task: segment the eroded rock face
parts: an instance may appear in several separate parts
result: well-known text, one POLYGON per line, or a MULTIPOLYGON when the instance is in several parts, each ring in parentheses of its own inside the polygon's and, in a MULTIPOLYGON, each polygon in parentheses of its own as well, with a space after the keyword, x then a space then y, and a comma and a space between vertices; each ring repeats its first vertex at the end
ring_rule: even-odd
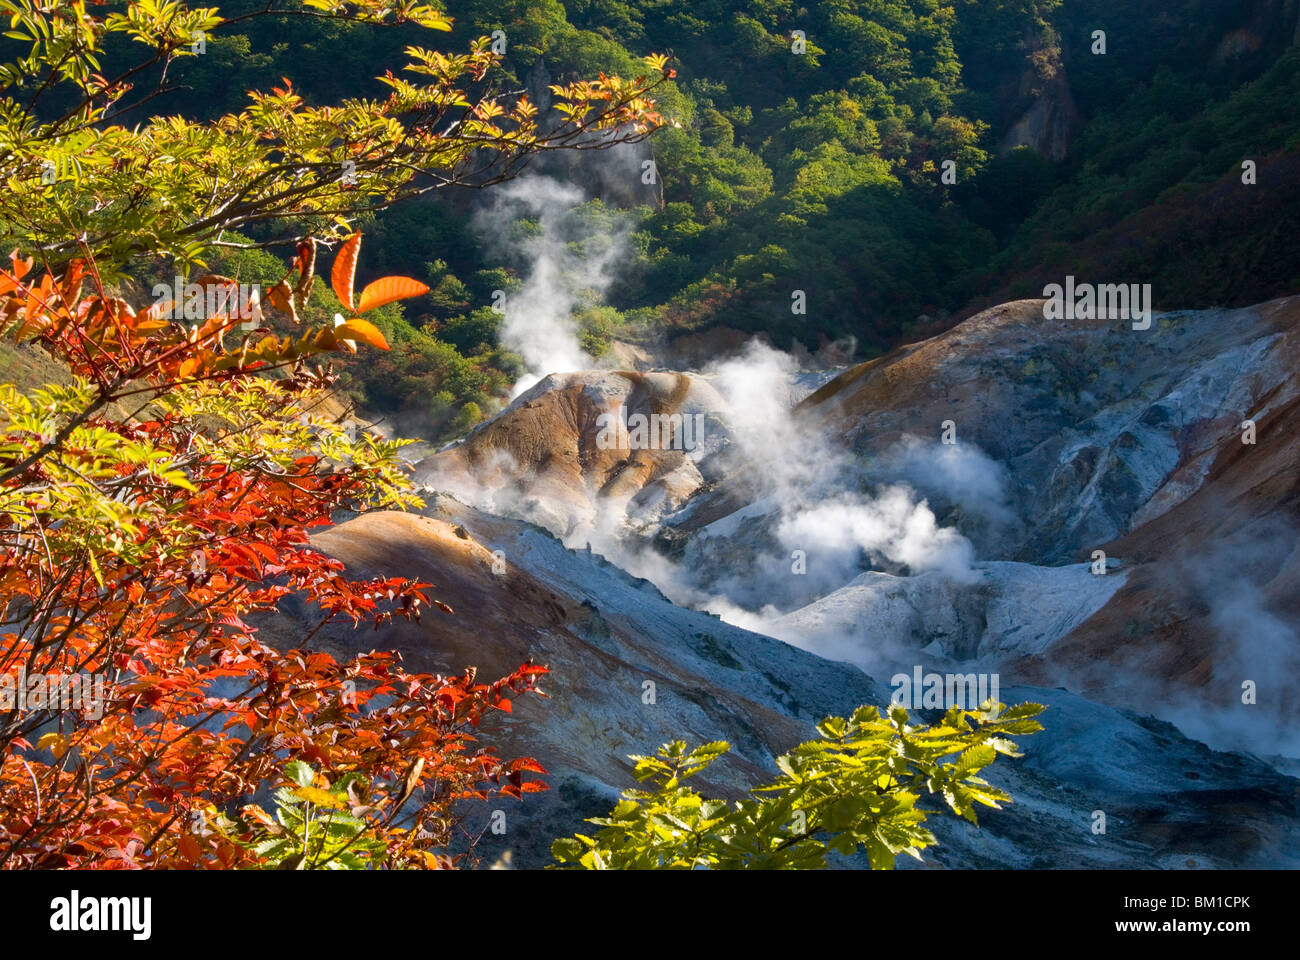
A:
POLYGON ((943 421, 954 422, 959 442, 971 443, 1005 466, 1015 509, 1024 524, 1018 540, 996 545, 1007 559, 1058 563, 1150 521, 1199 488, 1213 458, 1240 445, 1238 425, 1252 415, 1260 422, 1300 393, 1294 370, 1300 341, 1300 299, 1294 298, 1243 310, 1158 314, 1149 332, 1132 331, 1125 321, 1043 319, 1042 301, 1022 301, 987 310, 941 336, 844 373, 804 403, 808 415, 859 451, 877 451, 907 434, 938 438, 943 421))
MULTIPOLYGON (((942 336, 848 372, 808 400, 807 413, 863 452, 952 420, 961 443, 971 442, 1002 464, 1015 520, 983 544, 982 557, 1016 560, 1018 564, 984 564, 978 585, 950 588, 953 596, 907 601, 906 609, 924 609, 923 628, 884 595, 829 632, 842 638, 879 624, 878 642, 919 646, 928 634, 945 638, 943 654, 976 648, 981 658, 1025 683, 1062 684, 1116 705, 1185 720, 1214 745, 1293 755, 1300 753, 1300 710, 1283 686, 1299 673, 1296 531, 1300 526, 1300 450, 1295 441, 1300 405, 1300 297, 1241 310, 1157 314, 1149 332, 1132 331, 1124 322, 1043 320, 1040 301, 1015 302, 980 315, 942 336), (1088 561, 1103 550, 1119 580, 1085 618, 1059 618, 1059 607, 1087 610, 1092 584, 1060 582, 1064 602, 1031 602, 1010 619, 986 619, 988 603, 973 605, 979 616, 951 617, 963 593, 1030 596, 1042 569, 1063 576, 1069 562, 1088 561), (1273 687, 1251 716, 1241 698, 1246 681, 1273 687), (1209 706, 1208 718, 1197 722, 1193 702, 1209 706), (956 627, 932 626, 947 616, 956 627)), ((791 628, 851 602, 833 595, 784 618, 791 628)), ((924 583, 906 577, 892 593, 916 596, 924 583)))
POLYGON ((1063 76, 1058 76, 1033 101, 1031 106, 1008 130, 999 143, 999 153, 1006 153, 1023 146, 1030 148, 1054 161, 1066 160, 1075 136, 1081 126, 1081 118, 1068 85, 1063 76))
POLYGON ((766 455, 732 442, 726 404, 707 378, 684 374, 588 373, 548 377, 467 440, 419 465, 423 482, 473 499, 480 511, 440 496, 425 516, 364 516, 317 537, 318 546, 362 572, 420 576, 459 613, 357 640, 345 631, 326 638, 340 651, 394 641, 420 669, 507 671, 529 656, 553 666, 555 698, 525 705, 491 734, 513 752, 535 754, 553 773, 554 792, 519 811, 521 832, 510 840, 519 864, 539 863, 551 837, 572 832, 630 782, 626 757, 675 738, 731 740, 737 752, 709 786, 732 797, 825 714, 888 699, 895 669, 998 673, 1002 699, 1047 702, 1046 732, 1026 740, 1027 759, 1008 763, 995 775, 1018 805, 985 815, 981 832, 942 822, 933 863, 950 866, 1295 866, 1299 707, 1289 692, 1299 674, 1300 384, 1297 373, 1300 297, 1240 310, 1156 314, 1145 332, 1124 321, 1044 319, 1042 301, 1019 301, 984 312, 940 336, 846 371, 807 397, 766 455), (920 568, 864 550, 855 562, 828 569, 814 542, 799 576, 791 565, 789 532, 805 511, 844 501, 869 520, 884 487, 907 490, 909 513, 966 544, 961 564, 920 568), (609 451, 596 442, 599 416, 621 406, 633 411, 698 413, 714 419, 713 446, 699 451, 609 451), (638 580, 583 547, 582 530, 620 526, 596 551, 656 581, 638 580), (731 623, 685 607, 715 601, 731 623), (831 469, 786 470, 819 456, 831 469), (1096 810, 1109 818, 1106 835, 1091 832, 1096 810), (655 683, 657 705, 641 702, 645 680, 655 683), (790 475, 826 487, 795 492, 790 475), (939 442, 946 423, 955 429, 955 446, 939 442))
POLYGON ((681 506, 704 482, 695 464, 710 451, 709 438, 720 431, 700 429, 726 405, 708 383, 686 374, 621 371, 550 375, 518 398, 501 414, 474 431, 465 441, 417 464, 418 482, 459 494, 462 498, 499 513, 529 518, 563 537, 584 525, 597 524, 605 514, 654 516, 681 506), (635 428, 639 416, 651 427, 646 437, 620 436, 608 429, 617 416, 635 428))

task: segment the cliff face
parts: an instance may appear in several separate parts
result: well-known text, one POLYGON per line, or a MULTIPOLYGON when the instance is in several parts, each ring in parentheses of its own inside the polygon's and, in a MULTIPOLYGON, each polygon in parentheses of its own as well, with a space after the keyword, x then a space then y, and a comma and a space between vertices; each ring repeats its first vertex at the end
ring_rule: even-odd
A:
POLYGON ((708 786, 733 797, 769 769, 774 757, 810 731, 812 721, 863 702, 884 703, 895 671, 997 674, 1001 700, 1048 703, 1046 730, 1025 742, 1028 757, 1008 763, 994 777, 1018 802, 970 827, 940 824, 942 845, 930 861, 947 866, 1300 866, 1300 717, 1289 686, 1300 676, 1300 297, 1242 310, 1156 313, 1144 331, 1124 320, 1046 320, 1042 301, 1012 302, 977 316, 933 339, 850 369, 819 386, 790 384, 760 419, 772 432, 766 443, 747 433, 746 408, 723 376, 586 372, 548 378, 461 444, 420 466, 424 482, 463 498, 435 494, 426 515, 363 516, 317 536, 315 542, 359 573, 405 574, 436 583, 435 594, 458 611, 395 626, 379 637, 332 632, 325 641, 338 651, 394 643, 420 669, 510 670, 526 657, 550 664, 552 699, 517 704, 517 711, 483 734, 506 751, 536 755, 552 771, 553 792, 517 807, 502 845, 521 865, 543 862, 550 839, 605 810, 618 789, 631 785, 627 757, 669 740, 729 739, 735 754, 708 786), (613 454, 594 442, 598 414, 617 408, 702 412, 711 419, 710 441, 692 453, 613 454), (791 576, 787 534, 800 532, 809 576, 791 576), (1111 826, 1101 837, 1090 830, 1094 810, 1106 811, 1111 826), (952 553, 943 564, 897 539, 952 553), (786 420, 769 411, 803 398, 786 420))
POLYGON ((1250 0, 1229 10, 1226 4, 1209 19, 1197 19, 1190 4, 1134 4, 1130 9, 1115 9, 1112 3, 1086 2, 1065 6, 1052 15, 1050 26, 1040 33, 1029 32, 1020 43, 1027 63, 1017 77, 1007 56, 994 100, 1003 111, 995 121, 999 153, 1024 145, 1057 162, 1069 158, 1077 135, 1096 112, 1116 105, 1110 93, 1134 80, 1148 84, 1156 72, 1155 59, 1143 56, 1144 47, 1176 52, 1183 63, 1197 65, 1204 72, 1198 79, 1235 85, 1255 79, 1300 39, 1300 6, 1292 0, 1250 0), (1096 30, 1106 32, 1106 53, 1093 50, 1096 30))
MULTIPOLYGON (((1081 123, 1081 118, 1067 81, 1063 75, 1058 75, 1039 93, 1032 98, 1032 104, 1002 137, 998 145, 998 153, 1006 153, 1025 145, 1053 161, 1065 161, 1081 123)), ((1023 85, 1028 86, 1034 78, 1032 71, 1027 71, 1023 85)))
POLYGON ((1300 35, 1300 8, 1291 0, 1255 0, 1242 6, 1242 24, 1225 32, 1217 42, 1211 64, 1220 68, 1237 64, 1274 58, 1300 35))

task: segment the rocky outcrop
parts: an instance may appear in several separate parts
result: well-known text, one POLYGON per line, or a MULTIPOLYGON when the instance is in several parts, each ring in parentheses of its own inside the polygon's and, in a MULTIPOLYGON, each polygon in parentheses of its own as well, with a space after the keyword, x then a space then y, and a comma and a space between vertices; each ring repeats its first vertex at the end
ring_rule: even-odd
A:
POLYGON ((563 536, 584 525, 596 524, 606 513, 654 515, 680 507, 704 482, 695 463, 710 450, 707 438, 717 430, 696 431, 726 406, 707 382, 685 374, 622 371, 551 375, 518 398, 506 411, 474 431, 462 442, 417 464, 416 475, 421 483, 459 494, 483 507, 532 520, 563 536), (635 427, 640 416, 655 433, 645 438, 651 447, 608 432, 615 417, 635 427))
MULTIPOLYGON (((1156 314, 1148 331, 1135 331, 1127 321, 1044 320, 1042 301, 1022 301, 984 312, 943 335, 847 371, 805 401, 802 412, 816 428, 839 436, 857 455, 884 460, 880 480, 908 480, 941 518, 977 541, 981 558, 968 584, 931 574, 905 576, 873 571, 771 622, 767 631, 867 666, 882 659, 930 664, 977 663, 1015 682, 1063 686, 1119 707, 1149 711, 1179 723, 1212 745, 1286 757, 1300 756, 1300 707, 1286 692, 1300 670, 1300 565, 1295 545, 1300 516, 1300 297, 1245 309, 1156 314), (954 425, 958 444, 971 444, 1000 464, 1011 521, 980 536, 952 495, 920 474, 901 475, 883 454, 907 435, 937 438, 945 421, 954 425), (1096 550, 1108 557, 1106 576, 1094 575, 1096 550)), ((742 562, 757 551, 754 519, 742 534, 719 542, 717 510, 708 528, 688 534, 715 568, 727 556, 742 562)), ((732 495, 730 510, 753 509, 742 495, 732 495)))
MULTIPOLYGON (((998 145, 998 153, 1007 153, 1019 147, 1026 146, 1054 161, 1064 160, 1081 125, 1081 118, 1068 85, 1063 75, 1058 75, 1035 96, 1030 107, 1004 134, 998 145)), ((1034 73, 1027 72, 1026 82, 1034 80, 1034 73)))
MULTIPOLYGON (((628 754, 645 752, 668 740, 729 740, 734 750, 698 784, 706 794, 738 799, 747 786, 771 776, 773 757, 812 733, 812 721, 867 703, 884 703, 890 691, 857 670, 671 604, 654 587, 583 551, 570 551, 538 527, 479 513, 447 497, 437 497, 423 516, 387 513, 364 515, 314 537, 315 546, 344 561, 353 573, 412 576, 436 584, 430 592, 456 609, 454 617, 430 612, 421 624, 395 623, 377 635, 335 627, 315 642, 339 657, 376 646, 398 648, 409 668, 444 673, 475 663, 484 677, 507 671, 529 656, 553 670, 542 686, 550 698, 519 698, 511 713, 481 727, 480 738, 506 755, 533 755, 548 769, 549 792, 493 803, 508 817, 505 835, 485 833, 479 853, 523 868, 544 865, 552 839, 586 829, 583 818, 607 814, 618 791, 634 785, 628 754)), ((1167 724, 1058 690, 1022 687, 1001 689, 1005 702, 1048 702, 1044 732, 1025 739, 1026 758, 999 761, 988 777, 1015 797, 1013 806, 982 813, 979 829, 950 816, 931 819, 941 845, 928 852, 922 868, 1191 868, 1300 866, 1300 783, 1251 758, 1213 752, 1167 724), (1104 835, 1093 832, 1097 810, 1108 817, 1104 835)), ((309 622, 291 609, 262 628, 286 644, 309 622)))
POLYGON ((985 311, 942 335, 847 371, 806 400, 802 410, 819 428, 832 431, 858 452, 878 451, 908 434, 938 439, 943 422, 952 420, 958 443, 971 443, 1006 467, 1013 508, 1021 521, 994 549, 1007 559, 1056 563, 1079 557, 1153 520, 1200 489, 1217 457, 1241 454, 1241 424, 1250 417, 1262 424, 1300 394, 1295 362, 1300 355, 1300 297, 1252 308, 1156 314, 1148 331, 1137 331, 1125 320, 1047 320, 1040 300, 1020 301, 985 311))

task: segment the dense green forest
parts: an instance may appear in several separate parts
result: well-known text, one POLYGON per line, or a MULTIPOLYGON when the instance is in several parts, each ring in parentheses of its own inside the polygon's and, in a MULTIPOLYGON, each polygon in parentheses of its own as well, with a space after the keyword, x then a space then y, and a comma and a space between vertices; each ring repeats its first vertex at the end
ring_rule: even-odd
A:
MULTIPOLYGON (((643 54, 671 51, 677 79, 659 91, 661 108, 680 123, 641 146, 653 159, 661 192, 617 191, 591 172, 604 161, 598 151, 559 172, 598 187, 579 217, 618 219, 630 233, 634 254, 603 300, 594 298, 581 318, 592 353, 613 338, 650 343, 717 326, 767 333, 779 347, 851 338, 865 355, 936 332, 990 302, 1040 293, 1043 282, 1070 273, 1153 284, 1157 305, 1187 307, 1259 301, 1300 287, 1300 265, 1289 241, 1299 224, 1300 50, 1295 46, 1297 4, 1264 0, 839 0, 802 6, 788 0, 449 0, 449 49, 501 29, 507 42, 505 60, 484 83, 507 92, 607 71, 635 76, 643 54), (1257 184, 1242 185, 1242 161, 1257 162, 1257 184), (794 290, 806 292, 806 314, 790 310, 794 290)), ((502 258, 475 229, 478 192, 464 189, 394 208, 366 223, 366 271, 412 275, 432 287, 426 298, 385 308, 378 320, 395 350, 346 368, 344 384, 373 413, 415 415, 428 436, 454 437, 500 404, 518 363, 498 342, 492 291, 515 289, 529 264, 502 258)), ((206 54, 181 63, 149 111, 207 117, 242 108, 247 89, 268 89, 286 78, 316 103, 381 92, 371 64, 401 62, 406 29, 286 19, 273 35, 226 33, 208 40, 206 54)), ((209 265, 244 279, 273 282, 284 268, 271 254, 255 249, 209 265)), ((168 274, 170 264, 142 264, 141 279, 168 274)), ((259 5, 251 0, 222 8, 229 17, 259 5)))

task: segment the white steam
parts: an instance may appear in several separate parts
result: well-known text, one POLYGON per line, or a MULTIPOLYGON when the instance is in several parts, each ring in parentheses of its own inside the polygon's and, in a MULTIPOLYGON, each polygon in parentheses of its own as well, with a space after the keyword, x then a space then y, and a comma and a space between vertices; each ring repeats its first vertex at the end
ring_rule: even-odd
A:
MULTIPOLYGON (((875 562, 906 566, 913 572, 938 571, 964 584, 980 579, 971 566, 975 554, 969 541, 955 529, 941 527, 929 505, 908 482, 876 482, 853 454, 824 433, 811 419, 794 414, 792 401, 797 373, 792 358, 758 342, 751 342, 743 353, 712 368, 718 390, 728 401, 735 441, 763 496, 780 515, 773 532, 785 553, 778 568, 783 579, 791 576, 787 558, 796 550, 803 551, 822 585, 835 588, 862 572, 862 556, 875 562)), ((907 458, 911 475, 925 477, 924 462, 928 454, 943 487, 954 487, 975 477, 979 496, 1000 504, 1003 498, 998 467, 975 451, 963 451, 957 463, 937 445, 909 439, 907 458)))
POLYGON ((630 226, 626 217, 595 225, 582 215, 583 193, 576 187, 545 176, 529 174, 492 191, 493 205, 475 215, 475 226, 497 255, 526 266, 523 286, 505 297, 500 343, 523 358, 525 373, 512 391, 512 400, 547 375, 594 368, 596 362, 582 348, 574 314, 582 308, 600 303, 615 277, 615 267, 626 255, 630 226))
POLYGON ((1156 689, 1147 692, 1158 715, 1174 723, 1188 735, 1220 750, 1246 750, 1260 754, 1300 758, 1300 706, 1291 694, 1292 679, 1300 674, 1300 636, 1294 626, 1275 613, 1264 585, 1277 574, 1285 582, 1286 566, 1295 549, 1296 531, 1284 522, 1265 536, 1252 531, 1209 543, 1198 555, 1176 558, 1166 577, 1182 586, 1184 602, 1205 603, 1209 608, 1209 623, 1217 635, 1213 648, 1210 679, 1193 702, 1171 705, 1169 691, 1156 689), (1243 685, 1249 683, 1253 691, 1249 698, 1243 685))
POLYGON ((926 501, 917 502, 908 487, 895 486, 884 489, 877 498, 845 493, 813 504, 804 503, 792 510, 785 508, 777 533, 782 545, 792 550, 803 549, 844 573, 855 570, 860 553, 901 564, 916 572, 935 570, 962 584, 976 582, 980 576, 970 567, 975 555, 970 542, 953 528, 941 528, 926 501))
MULTIPOLYGON (((731 444, 716 456, 726 461, 721 473, 744 490, 749 504, 699 531, 682 561, 669 560, 649 546, 635 519, 629 521, 626 501, 598 500, 596 514, 559 533, 570 547, 590 546, 630 573, 654 582, 674 602, 707 610, 740 627, 772 635, 817 652, 843 651, 844 638, 778 631, 776 622, 786 613, 842 587, 870 568, 910 574, 933 573, 962 588, 981 581, 971 542, 954 528, 942 525, 928 503, 911 484, 869 469, 810 418, 795 414, 794 403, 804 393, 793 358, 756 341, 735 357, 715 364, 704 372, 726 403, 725 422, 731 444)), ((1000 467, 971 447, 955 455, 937 445, 910 439, 881 462, 897 461, 909 476, 943 494, 959 493, 967 481, 978 491, 966 499, 971 510, 987 499, 987 513, 1001 517, 1005 510, 1000 467)))

